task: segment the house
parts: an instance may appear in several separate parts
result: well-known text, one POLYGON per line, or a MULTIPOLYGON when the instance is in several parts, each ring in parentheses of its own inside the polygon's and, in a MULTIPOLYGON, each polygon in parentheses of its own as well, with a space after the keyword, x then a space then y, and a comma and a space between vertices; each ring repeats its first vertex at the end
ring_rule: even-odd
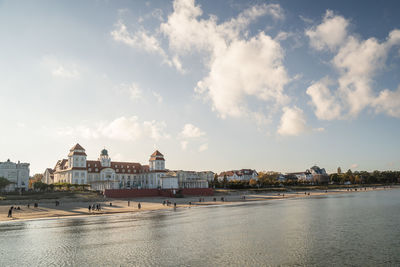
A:
POLYGON ((247 169, 243 169, 239 170, 235 170, 222 172, 218 175, 218 180, 221 181, 226 177, 227 180, 230 181, 236 180, 241 181, 250 181, 250 179, 253 179, 258 180, 258 174, 255 170, 247 169))

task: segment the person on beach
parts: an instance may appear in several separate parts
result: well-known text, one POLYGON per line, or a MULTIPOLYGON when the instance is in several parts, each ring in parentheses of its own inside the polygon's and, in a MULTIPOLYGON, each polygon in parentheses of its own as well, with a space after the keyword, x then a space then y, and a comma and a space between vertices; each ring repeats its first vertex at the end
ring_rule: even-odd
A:
POLYGON ((30 204, 27 204, 27 208, 30 208, 30 204))
POLYGON ((138 205, 138 209, 141 209, 141 203, 139 201, 138 205))
MULTIPOLYGON (((112 202, 109 203, 110 207, 112 206, 112 202)), ((128 206, 129 206, 129 205, 128 204, 128 206)))
POLYGON ((130 205, 130 201, 128 201, 128 208, 130 205))
POLYGON ((165 205, 165 199, 162 204, 163 204, 164 207, 165 205))
POLYGON ((89 214, 91 211, 91 205, 88 206, 89 214))
POLYGON ((8 217, 11 218, 12 216, 12 207, 11 207, 8 212, 8 217))

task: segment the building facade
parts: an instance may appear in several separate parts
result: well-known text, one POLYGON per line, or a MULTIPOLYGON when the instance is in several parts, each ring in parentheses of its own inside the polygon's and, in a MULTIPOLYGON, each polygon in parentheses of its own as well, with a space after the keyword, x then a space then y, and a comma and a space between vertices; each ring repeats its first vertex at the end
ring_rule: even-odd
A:
POLYGON ((222 172, 218 175, 218 180, 221 181, 225 178, 229 181, 237 180, 238 181, 250 181, 250 179, 253 179, 258 180, 258 174, 255 170, 247 169, 243 169, 239 170, 234 170, 230 171, 222 172))
POLYGON ((60 183, 83 184, 90 185, 91 190, 120 189, 129 189, 133 188, 137 189, 178 188, 208 188, 208 179, 212 179, 214 172, 189 172, 183 171, 169 172, 166 168, 164 155, 157 150, 150 156, 149 165, 144 165, 134 162, 119 162, 111 160, 106 149, 102 150, 97 160, 88 160, 85 150, 81 145, 77 144, 70 149, 67 159, 58 160, 53 169, 46 169, 43 179, 45 183, 60 183))
POLYGON ((17 190, 26 191, 28 190, 29 180, 29 171, 30 173, 29 167, 30 163, 20 163, 18 160, 18 163, 10 162, 12 161, 8 160, 5 162, 0 162, 0 177, 1 177, 5 178, 11 182, 11 184, 7 186, 2 190, 7 191, 13 191, 17 190))

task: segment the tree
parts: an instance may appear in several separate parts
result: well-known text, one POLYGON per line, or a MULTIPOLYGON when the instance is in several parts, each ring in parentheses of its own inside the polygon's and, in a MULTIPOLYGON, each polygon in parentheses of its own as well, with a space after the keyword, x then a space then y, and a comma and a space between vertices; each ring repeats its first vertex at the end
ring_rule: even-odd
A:
POLYGON ((342 172, 341 167, 338 167, 337 170, 337 174, 339 174, 339 176, 342 172))
POLYGON ((46 190, 48 186, 47 184, 40 181, 36 181, 38 182, 33 183, 33 187, 35 190, 44 191, 46 190))
POLYGON ((29 179, 29 182, 28 187, 32 189, 33 188, 33 184, 40 181, 41 182, 43 178, 43 174, 35 174, 34 176, 29 179))
POLYGON ((0 189, 2 189, 6 187, 8 185, 12 183, 7 179, 3 177, 0 177, 0 189))
POLYGON ((250 179, 249 184, 252 188, 253 187, 257 186, 257 181, 254 179, 250 179))

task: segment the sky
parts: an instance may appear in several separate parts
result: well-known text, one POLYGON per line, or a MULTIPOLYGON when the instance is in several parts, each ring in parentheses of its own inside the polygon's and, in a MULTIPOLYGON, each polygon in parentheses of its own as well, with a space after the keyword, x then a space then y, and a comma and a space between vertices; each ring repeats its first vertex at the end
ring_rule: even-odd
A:
POLYGON ((97 159, 102 148, 107 148, 112 160, 148 163, 149 156, 156 148, 165 155, 167 169, 220 171, 247 168, 263 171, 303 171, 316 164, 332 173, 340 166, 342 170, 400 170, 400 22, 398 1, 200 1, 186 0, 164 1, 0 1, 0 105, 2 112, 0 128, 0 160, 30 162, 31 175, 44 172, 45 168, 54 167, 58 159, 66 158, 70 148, 78 142, 85 148, 89 159, 97 159))

